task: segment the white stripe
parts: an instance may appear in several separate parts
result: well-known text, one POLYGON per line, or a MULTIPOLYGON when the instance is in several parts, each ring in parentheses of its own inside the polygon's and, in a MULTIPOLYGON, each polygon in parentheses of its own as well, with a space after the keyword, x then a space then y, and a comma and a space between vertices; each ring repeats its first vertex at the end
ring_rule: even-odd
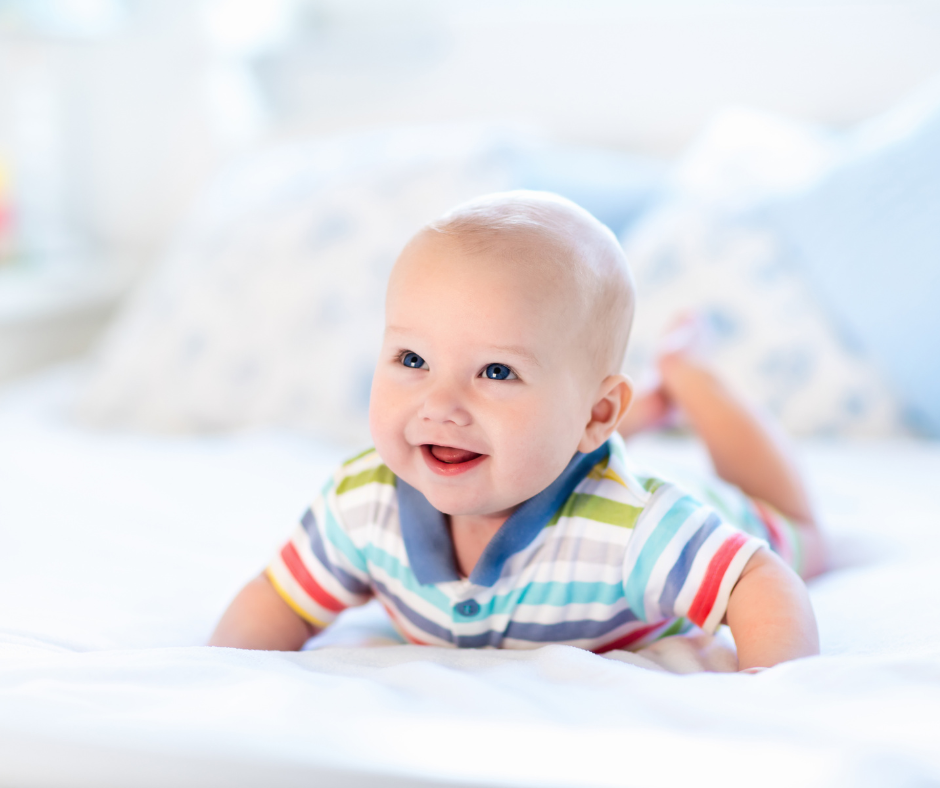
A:
POLYGON ((311 617, 324 625, 329 625, 337 617, 338 613, 325 609, 309 596, 295 579, 279 554, 267 568, 277 582, 293 603, 311 617))
POLYGON ((347 510, 359 506, 367 505, 380 506, 391 506, 391 498, 396 498, 396 487, 382 482, 374 481, 351 489, 335 496, 339 506, 347 510))
POLYGON ((687 615, 689 609, 701 585, 707 571, 709 564, 713 557, 727 540, 739 531, 726 523, 722 523, 710 535, 701 546, 697 553, 683 586, 676 598, 674 606, 676 615, 683 616, 687 615))
MULTIPOLYGON (((354 577, 368 585, 370 576, 351 563, 342 552, 331 542, 326 533, 328 510, 344 532, 350 539, 356 548, 361 551, 363 547, 355 541, 345 526, 336 505, 337 499, 334 488, 328 496, 319 498, 310 508, 314 516, 325 551, 329 560, 335 563, 354 577)), ((356 536, 365 535, 370 529, 363 528, 356 531, 356 536)))
POLYGON ((534 605, 518 605, 510 613, 511 620, 518 623, 528 623, 549 625, 572 621, 594 621, 601 622, 610 620, 628 607, 624 599, 610 606, 602 603, 574 603, 564 606, 534 605))
POLYGON ((699 507, 693 511, 680 527, 661 553, 654 566, 649 577, 644 594, 645 620, 652 622, 664 616, 659 604, 659 600, 669 573, 675 564, 688 541, 698 530, 706 519, 712 514, 711 510, 705 507, 699 507))
POLYGON ((371 470, 384 464, 381 458, 375 450, 358 459, 348 465, 340 467, 340 471, 337 475, 337 483, 348 477, 354 476, 364 471, 371 470))
MULTIPOLYGON (((452 612, 442 610, 405 586, 396 578, 390 575, 380 567, 373 565, 373 578, 382 584, 390 595, 397 597, 402 603, 421 616, 442 627, 451 629, 453 625, 452 612)), ((375 593, 380 594, 377 588, 375 593)), ((388 604, 393 604, 390 599, 388 604)))
MULTIPOLYGON (((309 573, 325 592, 332 596, 347 607, 362 605, 370 597, 351 593, 334 576, 317 558, 312 551, 308 534, 303 527, 299 526, 290 539, 302 563, 309 573)), ((342 561, 337 561, 334 554, 338 552, 324 539, 326 550, 329 558, 341 564, 346 564, 342 561)))
POLYGON ((620 565, 603 565, 587 562, 561 561, 545 561, 526 568, 523 572, 515 573, 510 579, 509 588, 520 589, 532 583, 547 583, 551 582, 562 583, 576 582, 581 583, 603 583, 611 585, 622 584, 622 569, 620 565))
POLYGON ((639 556, 649 537, 665 514, 669 512, 677 500, 684 496, 684 491, 672 485, 664 485, 658 489, 652 506, 646 509, 640 516, 632 532, 633 536, 628 545, 623 568, 623 577, 624 581, 629 578, 639 556))
POLYGON ((413 638, 431 645, 436 645, 444 647, 453 647, 454 644, 425 631, 408 620, 404 615, 396 606, 393 600, 386 598, 380 592, 378 595, 381 601, 383 601, 388 611, 390 611, 389 616, 394 626, 407 638, 407 634, 411 634, 413 638))
POLYGON ((624 546, 630 543, 633 535, 633 529, 625 527, 601 522, 593 519, 576 516, 566 516, 559 519, 556 525, 543 530, 548 531, 547 538, 558 538, 565 537, 586 538, 607 543, 624 546))
MULTIPOLYGON (((651 496, 634 480, 633 486, 645 493, 642 498, 636 495, 634 490, 630 488, 628 478, 618 473, 629 486, 625 487, 616 481, 607 478, 597 479, 587 477, 575 487, 573 494, 581 494, 592 495, 626 505, 642 508, 651 496)), ((609 469, 616 473, 615 469, 609 469)))

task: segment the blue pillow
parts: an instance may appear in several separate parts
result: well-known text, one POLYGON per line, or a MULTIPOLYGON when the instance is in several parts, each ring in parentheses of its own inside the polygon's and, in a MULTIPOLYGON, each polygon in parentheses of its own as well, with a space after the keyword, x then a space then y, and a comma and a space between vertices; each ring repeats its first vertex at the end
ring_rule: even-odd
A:
POLYGON ((817 186, 798 196, 769 207, 765 214, 835 322, 881 366, 904 401, 913 427, 940 438, 940 178, 940 101, 905 132, 842 161, 817 186))
POLYGON ((600 148, 554 144, 523 147, 515 151, 510 163, 513 181, 521 188, 549 191, 562 195, 586 209, 618 235, 636 220, 656 199, 662 190, 667 169, 665 164, 656 159, 600 148))

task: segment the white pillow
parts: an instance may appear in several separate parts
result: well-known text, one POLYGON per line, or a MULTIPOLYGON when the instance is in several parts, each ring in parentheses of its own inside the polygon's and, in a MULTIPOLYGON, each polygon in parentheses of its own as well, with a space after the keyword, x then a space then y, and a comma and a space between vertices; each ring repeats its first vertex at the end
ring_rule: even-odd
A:
POLYGON ((625 369, 637 378, 654 362, 659 336, 683 312, 696 311, 709 318, 717 339, 713 348, 715 368, 748 397, 772 411, 790 433, 799 435, 888 436, 905 434, 900 403, 872 362, 839 336, 789 258, 789 250, 754 210, 766 200, 813 185, 842 155, 838 139, 814 129, 764 115, 737 110, 718 117, 675 168, 672 196, 624 236, 623 242, 637 280, 638 298, 637 314, 625 369))
POLYGON ((456 203, 510 186, 503 133, 476 127, 390 130, 338 140, 281 145, 235 167, 221 178, 198 209, 167 258, 115 322, 100 350, 91 378, 77 406, 80 418, 95 425, 157 431, 186 432, 278 425, 306 428, 332 440, 368 444, 367 411, 372 372, 382 331, 385 282, 391 266, 404 243, 422 225, 456 203))

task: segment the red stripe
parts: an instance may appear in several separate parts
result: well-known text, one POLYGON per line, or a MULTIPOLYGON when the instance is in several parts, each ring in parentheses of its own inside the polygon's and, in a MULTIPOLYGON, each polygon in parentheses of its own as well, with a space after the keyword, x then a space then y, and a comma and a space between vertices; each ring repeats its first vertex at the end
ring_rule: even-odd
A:
POLYGON ((612 650, 626 648, 657 629, 671 622, 660 622, 635 630, 609 643, 594 649, 593 652, 599 654, 612 650))
POLYGON ((690 607, 687 617, 701 628, 711 612, 721 584, 727 569, 739 549, 747 542, 748 538, 745 534, 738 532, 724 542, 717 552, 712 557, 702 583, 690 607))
POLYGON ((776 549, 783 542, 783 538, 779 524, 769 509, 761 502, 755 499, 750 499, 764 525, 767 529, 770 540, 776 549))
POLYGON ((794 547, 787 533, 782 526, 780 520, 783 518, 758 500, 751 499, 758 513, 768 532, 768 540, 772 549, 785 560, 788 565, 793 566, 794 547))
POLYGON ((281 551, 281 556, 290 573, 307 594, 320 605, 324 608, 337 613, 343 611, 347 606, 340 602, 322 588, 315 580, 303 563, 293 544, 288 542, 281 551))

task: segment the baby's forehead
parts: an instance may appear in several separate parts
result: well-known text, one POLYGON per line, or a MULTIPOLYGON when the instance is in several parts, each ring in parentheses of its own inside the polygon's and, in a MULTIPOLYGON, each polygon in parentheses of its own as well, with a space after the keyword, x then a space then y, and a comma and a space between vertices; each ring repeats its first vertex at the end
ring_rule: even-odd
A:
POLYGON ((485 196, 458 207, 422 229, 406 247, 393 270, 388 292, 387 308, 407 308, 400 298, 409 287, 434 283, 444 290, 452 289, 446 300, 462 290, 480 296, 479 278, 497 289, 504 284, 528 304, 527 313, 554 314, 556 323, 565 323, 567 336, 586 347, 602 368, 619 369, 633 313, 633 284, 621 249, 612 232, 580 207, 554 194, 520 191, 485 196))
POLYGON ((408 288, 420 282, 423 287, 433 287, 444 295, 453 288, 453 294, 480 294, 480 285, 485 293, 490 288, 508 289, 520 295, 533 311, 557 309, 560 303, 583 303, 590 298, 588 284, 573 250, 550 233, 526 230, 522 232, 464 235, 427 232, 415 239, 399 260, 393 280, 408 288))

